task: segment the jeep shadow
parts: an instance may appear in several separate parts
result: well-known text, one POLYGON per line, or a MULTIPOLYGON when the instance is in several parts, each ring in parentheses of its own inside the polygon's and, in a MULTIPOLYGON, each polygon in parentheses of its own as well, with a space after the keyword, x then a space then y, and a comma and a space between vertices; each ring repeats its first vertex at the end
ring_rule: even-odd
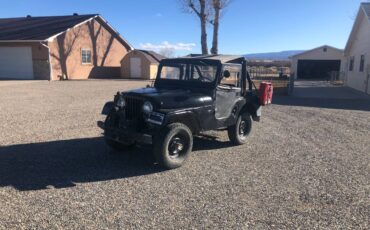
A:
MULTIPOLYGON (((127 178, 157 173, 163 171, 155 162, 152 152, 151 146, 145 145, 138 146, 130 150, 127 153, 118 155, 105 145, 102 137, 92 138, 68 140, 6 146, 0 147, 0 187, 11 186, 18 190, 23 191, 47 189, 51 187, 58 188, 64 188, 73 187, 80 183, 85 183, 127 178)), ((228 142, 221 142, 208 140, 204 138, 195 138, 194 152, 195 151, 225 147, 229 147, 228 142)))

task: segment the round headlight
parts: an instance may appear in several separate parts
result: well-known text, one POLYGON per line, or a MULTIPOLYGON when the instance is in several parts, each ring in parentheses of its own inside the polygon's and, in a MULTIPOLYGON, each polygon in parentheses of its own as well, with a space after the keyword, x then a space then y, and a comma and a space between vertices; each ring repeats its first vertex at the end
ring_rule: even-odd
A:
POLYGON ((142 111, 147 114, 148 114, 152 112, 153 110, 153 105, 148 101, 147 101, 143 104, 142 111))
POLYGON ((126 104, 125 99, 123 97, 119 97, 117 101, 116 105, 121 108, 125 106, 126 104))

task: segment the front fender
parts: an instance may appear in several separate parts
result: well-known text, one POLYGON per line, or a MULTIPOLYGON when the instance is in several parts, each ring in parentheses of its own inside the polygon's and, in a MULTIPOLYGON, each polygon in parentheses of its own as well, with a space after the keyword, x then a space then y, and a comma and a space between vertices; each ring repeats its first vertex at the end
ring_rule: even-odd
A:
POLYGON ((256 121, 260 121, 261 114, 262 108, 260 105, 252 104, 246 104, 243 108, 240 113, 244 113, 245 112, 249 113, 252 117, 253 120, 256 121))
POLYGON ((107 102, 104 106, 102 110, 101 114, 106 115, 108 115, 114 107, 115 105, 113 101, 109 101, 111 102, 107 102))
POLYGON ((196 133, 200 131, 200 124, 196 116, 193 111, 179 111, 177 112, 173 112, 166 115, 166 119, 165 120, 164 125, 167 125, 173 123, 182 123, 188 126, 189 129, 194 133, 196 133))

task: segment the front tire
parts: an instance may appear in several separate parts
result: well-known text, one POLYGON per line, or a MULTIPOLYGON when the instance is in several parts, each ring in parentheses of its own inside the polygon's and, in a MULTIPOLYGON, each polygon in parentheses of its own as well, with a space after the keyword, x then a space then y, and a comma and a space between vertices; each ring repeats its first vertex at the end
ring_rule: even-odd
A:
POLYGON ((193 138, 191 130, 185 125, 180 123, 174 123, 167 126, 161 130, 154 140, 154 144, 153 148, 155 157, 158 163, 163 167, 167 169, 174 169, 179 167, 183 165, 192 150, 193 142, 193 138))
POLYGON ((244 114, 240 114, 235 125, 228 127, 228 135, 231 142, 235 145, 242 145, 246 143, 247 142, 247 138, 249 135, 252 129, 252 121, 251 117, 249 113, 242 113, 244 114))

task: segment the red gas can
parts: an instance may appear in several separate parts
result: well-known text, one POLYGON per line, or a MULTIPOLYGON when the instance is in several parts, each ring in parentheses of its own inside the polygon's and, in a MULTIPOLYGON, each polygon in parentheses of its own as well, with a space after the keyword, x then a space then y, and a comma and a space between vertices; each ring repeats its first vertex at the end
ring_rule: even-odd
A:
POLYGON ((271 104, 272 100, 273 92, 273 86, 271 82, 261 82, 259 90, 259 101, 261 105, 264 105, 271 104))

